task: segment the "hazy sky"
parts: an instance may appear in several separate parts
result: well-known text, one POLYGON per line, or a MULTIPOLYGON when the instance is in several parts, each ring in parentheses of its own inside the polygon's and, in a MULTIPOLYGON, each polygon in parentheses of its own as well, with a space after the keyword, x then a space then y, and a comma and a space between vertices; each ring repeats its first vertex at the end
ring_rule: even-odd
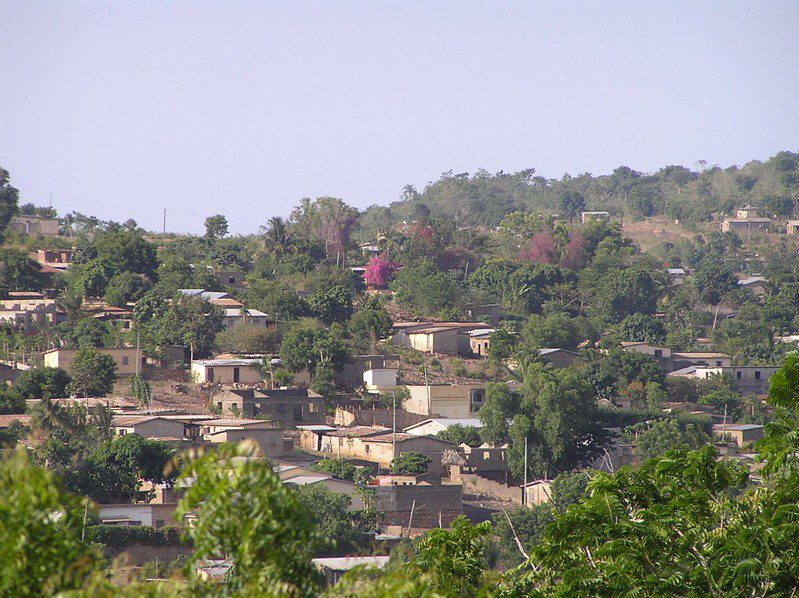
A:
POLYGON ((25 200, 47 205, 51 192, 59 213, 75 210, 118 221, 133 217, 146 228, 160 230, 163 208, 167 207, 169 230, 199 232, 206 215, 226 213, 235 232, 252 232, 271 215, 286 215, 302 196, 333 195, 359 207, 396 200, 407 182, 421 188, 445 171, 514 170, 532 167, 547 178, 583 172, 606 173, 622 163, 647 172, 674 163, 693 167, 699 158, 725 166, 765 158, 783 149, 799 150, 799 1, 695 2, 445 2, 163 1, 107 2, 0 0, 0 161, 25 200))

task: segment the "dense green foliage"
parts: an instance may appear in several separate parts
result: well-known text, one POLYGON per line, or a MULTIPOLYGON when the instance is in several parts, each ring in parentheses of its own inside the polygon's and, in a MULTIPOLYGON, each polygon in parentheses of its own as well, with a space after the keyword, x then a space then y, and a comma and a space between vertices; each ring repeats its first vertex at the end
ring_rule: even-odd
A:
POLYGON ((58 368, 43 367, 41 368, 34 368, 23 371, 14 383, 14 390, 20 394, 24 399, 61 398, 67 396, 67 392, 70 382, 70 378, 66 371, 58 368))
POLYGON ((432 460, 429 456, 417 452, 409 451, 402 453, 397 457, 392 460, 390 469, 392 474, 405 475, 418 475, 425 474, 432 460))
POLYGON ((133 545, 152 546, 181 546, 187 543, 181 528, 174 526, 169 526, 157 528, 149 526, 92 525, 86 528, 86 538, 90 541, 112 547, 124 547, 133 545))
POLYGON ((105 396, 111 392, 116 378, 116 371, 117 367, 113 357, 88 348, 84 348, 77 352, 71 365, 69 373, 71 379, 70 390, 79 396, 90 397, 105 396))

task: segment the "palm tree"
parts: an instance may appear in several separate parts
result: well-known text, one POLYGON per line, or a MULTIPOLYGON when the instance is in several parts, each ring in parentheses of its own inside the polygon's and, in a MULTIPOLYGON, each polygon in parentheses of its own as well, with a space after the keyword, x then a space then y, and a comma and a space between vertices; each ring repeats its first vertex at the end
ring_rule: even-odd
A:
POLYGON ((82 317, 83 313, 82 314, 83 297, 81 293, 65 289, 59 296, 56 301, 57 309, 65 313, 68 323, 72 326, 82 317))
POLYGON ((114 434, 112 424, 113 416, 109 407, 102 405, 98 405, 96 410, 91 416, 90 421, 93 425, 92 428, 97 430, 98 437, 101 442, 113 440, 114 434))
POLYGON ((284 255, 291 248, 293 233, 289 228, 287 221, 280 217, 273 217, 268 220, 262 239, 263 243, 263 249, 266 253, 278 256, 284 255))

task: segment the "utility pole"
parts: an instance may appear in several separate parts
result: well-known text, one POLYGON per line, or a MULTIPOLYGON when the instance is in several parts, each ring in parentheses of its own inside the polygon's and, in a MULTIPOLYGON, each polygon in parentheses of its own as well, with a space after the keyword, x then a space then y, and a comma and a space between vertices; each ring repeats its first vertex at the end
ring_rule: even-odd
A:
POLYGON ((726 435, 727 413, 727 404, 725 403, 724 413, 723 417, 722 434, 722 438, 726 443, 726 435))
POLYGON ((424 367, 424 377, 426 389, 427 399, 428 415, 432 415, 431 393, 427 369, 427 360, 425 356, 424 367))
POLYGON ((526 435, 524 445, 524 476, 523 481, 522 502, 525 507, 526 505, 526 497, 528 478, 528 438, 526 435))
POLYGON ((140 333, 137 329, 136 357, 136 376, 138 377, 140 374, 141 359, 140 346, 140 333))
POLYGON ((393 405, 392 414, 392 455, 396 456, 396 393, 394 390, 392 393, 392 401, 393 405))
POLYGON ((165 240, 166 236, 166 222, 167 210, 168 209, 164 208, 163 213, 163 223, 162 240, 162 244, 164 248, 166 244, 165 240))
POLYGON ((412 503, 412 507, 410 512, 408 528, 408 538, 410 538, 411 531, 414 512, 415 510, 416 500, 414 499, 412 503))
POLYGON ((81 542, 85 541, 85 530, 88 518, 89 497, 85 495, 84 503, 85 501, 85 507, 82 526, 81 533, 81 542))

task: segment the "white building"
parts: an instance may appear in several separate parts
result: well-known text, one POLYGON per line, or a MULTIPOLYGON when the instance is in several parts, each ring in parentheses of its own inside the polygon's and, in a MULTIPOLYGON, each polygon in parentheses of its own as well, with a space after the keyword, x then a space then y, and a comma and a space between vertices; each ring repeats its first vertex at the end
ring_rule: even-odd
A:
POLYGON ((398 368, 376 368, 367 370, 363 372, 363 379, 365 387, 368 393, 377 394, 393 390, 397 387, 398 379, 398 368))
POLYGON ((247 324, 262 327, 267 327, 269 322, 269 318, 267 314, 259 310, 244 308, 224 308, 223 324, 227 329, 243 324, 247 324))
POLYGON ((483 423, 477 418, 431 418, 405 428, 404 432, 412 435, 423 436, 434 436, 454 425, 459 425, 466 427, 483 428, 483 423))
POLYGON ((261 359, 209 359, 207 360, 193 360, 191 366, 192 380, 196 383, 241 384, 257 384, 262 381, 261 359))

